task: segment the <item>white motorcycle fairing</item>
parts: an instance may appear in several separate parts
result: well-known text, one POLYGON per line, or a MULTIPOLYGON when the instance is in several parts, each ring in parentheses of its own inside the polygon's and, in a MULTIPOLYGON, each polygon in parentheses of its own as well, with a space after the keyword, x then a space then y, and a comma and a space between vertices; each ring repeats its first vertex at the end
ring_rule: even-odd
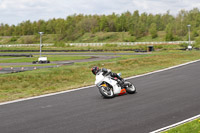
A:
POLYGON ((99 72, 101 73, 97 73, 96 78, 95 85, 98 87, 100 87, 103 82, 105 82, 112 86, 113 87, 113 91, 114 95, 116 95, 120 94, 122 89, 120 88, 122 87, 118 86, 117 81, 110 78, 112 77, 110 75, 106 76, 103 75, 103 72, 99 72))

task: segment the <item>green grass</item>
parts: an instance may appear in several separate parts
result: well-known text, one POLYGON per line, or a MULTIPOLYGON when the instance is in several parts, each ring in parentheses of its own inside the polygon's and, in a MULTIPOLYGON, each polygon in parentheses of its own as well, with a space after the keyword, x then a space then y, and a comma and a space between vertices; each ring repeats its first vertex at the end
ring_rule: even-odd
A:
POLYGON ((196 119, 196 120, 189 122, 174 128, 167 131, 161 132, 164 133, 200 133, 200 119, 196 119))
MULTIPOLYGON (((15 58, 17 57, 7 56, 0 56, 0 60, 11 58, 15 58)), ((22 58, 23 58, 23 57, 22 56, 22 58)))
POLYGON ((12 100, 22 98, 44 94, 66 90, 84 86, 93 85, 95 78, 93 74, 92 76, 91 69, 94 65, 95 66, 103 67, 112 69, 112 71, 117 72, 122 72, 122 77, 126 77, 145 73, 150 72, 172 66, 187 62, 193 60, 200 59, 200 55, 199 51, 165 51, 163 52, 156 52, 151 54, 143 55, 125 55, 118 58, 101 61, 88 62, 80 63, 75 63, 74 65, 58 67, 58 68, 39 69, 32 71, 28 71, 20 73, 6 74, 0 74, 0 102, 12 100))

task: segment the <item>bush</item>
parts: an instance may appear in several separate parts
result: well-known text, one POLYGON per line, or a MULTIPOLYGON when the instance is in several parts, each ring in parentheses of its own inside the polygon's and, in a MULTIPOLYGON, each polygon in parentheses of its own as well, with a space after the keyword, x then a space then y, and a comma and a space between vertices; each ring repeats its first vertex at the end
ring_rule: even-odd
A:
POLYGON ((9 40, 12 42, 14 42, 18 40, 18 37, 13 37, 9 40))
POLYGON ((200 44, 196 43, 193 45, 193 48, 200 49, 200 44))
POLYGON ((200 49, 200 36, 196 38, 195 43, 193 46, 195 48, 200 49))
POLYGON ((184 43, 180 44, 180 47, 184 49, 188 49, 187 48, 189 44, 187 43, 184 43))

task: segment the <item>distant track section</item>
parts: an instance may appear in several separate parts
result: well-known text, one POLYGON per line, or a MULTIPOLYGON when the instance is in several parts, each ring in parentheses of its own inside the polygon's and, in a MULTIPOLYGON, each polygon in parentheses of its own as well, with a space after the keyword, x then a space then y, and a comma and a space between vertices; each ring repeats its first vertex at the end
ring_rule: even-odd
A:
MULTIPOLYGON (((52 62, 48 64, 53 64, 49 66, 35 66, 35 65, 30 67, 26 65, 34 65, 30 62, 14 63, 0 63, 0 66, 12 66, 13 67, 7 68, 2 68, 0 67, 0 74, 7 73, 11 73, 27 71, 32 70, 38 69, 49 68, 59 67, 63 65, 70 65, 75 63, 76 62, 87 62, 94 61, 105 60, 115 58, 119 56, 110 56, 98 55, 94 55, 96 56, 91 56, 91 58, 85 59, 76 60, 60 61, 50 61, 52 62), (20 66, 20 65, 24 67, 14 67, 16 66, 20 66)), ((81 55, 84 56, 88 56, 86 55, 81 55)))

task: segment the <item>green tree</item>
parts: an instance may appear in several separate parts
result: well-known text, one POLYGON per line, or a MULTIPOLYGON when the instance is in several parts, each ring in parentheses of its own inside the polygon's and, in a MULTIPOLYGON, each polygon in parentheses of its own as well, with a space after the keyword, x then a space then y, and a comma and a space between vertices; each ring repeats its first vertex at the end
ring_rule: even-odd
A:
POLYGON ((195 42, 194 47, 200 49, 200 36, 198 36, 195 40, 195 42))
POLYGON ((138 10, 137 10, 132 13, 128 11, 123 13, 119 14, 112 13, 111 15, 86 15, 80 14, 76 15, 76 14, 68 16, 66 19, 59 18, 57 19, 54 18, 47 21, 43 20, 36 21, 32 22, 29 20, 22 22, 17 25, 0 24, 0 36, 10 36, 31 35, 38 35, 38 31, 42 31, 46 34, 58 34, 58 41, 60 40, 71 41, 75 40, 82 35, 87 32, 93 33, 102 31, 105 32, 129 32, 130 35, 138 38, 145 36, 150 33, 153 38, 156 37, 158 31, 166 31, 166 35, 165 39, 169 41, 174 40, 186 40, 188 32, 187 25, 191 23, 191 39, 195 39, 200 35, 199 31, 200 25, 200 12, 198 8, 195 8, 189 11, 182 10, 175 16, 170 15, 169 11, 163 14, 154 14, 156 15, 145 13, 145 12, 140 14, 138 10))
POLYGON ((152 38, 156 38, 158 35, 157 36, 157 31, 156 26, 157 28, 156 23, 152 23, 150 27, 149 31, 152 37, 152 38))
POLYGON ((165 40, 168 41, 173 41, 174 38, 172 30, 172 24, 168 24, 165 30, 166 32, 165 40))
POLYGON ((100 31, 107 31, 108 32, 109 31, 109 27, 107 19, 108 18, 104 15, 100 17, 100 31))
POLYGON ((131 18, 132 23, 131 24, 129 28, 129 32, 131 35, 136 37, 137 39, 139 32, 139 23, 138 25, 139 19, 140 18, 139 11, 138 10, 134 11, 134 12, 131 18))

